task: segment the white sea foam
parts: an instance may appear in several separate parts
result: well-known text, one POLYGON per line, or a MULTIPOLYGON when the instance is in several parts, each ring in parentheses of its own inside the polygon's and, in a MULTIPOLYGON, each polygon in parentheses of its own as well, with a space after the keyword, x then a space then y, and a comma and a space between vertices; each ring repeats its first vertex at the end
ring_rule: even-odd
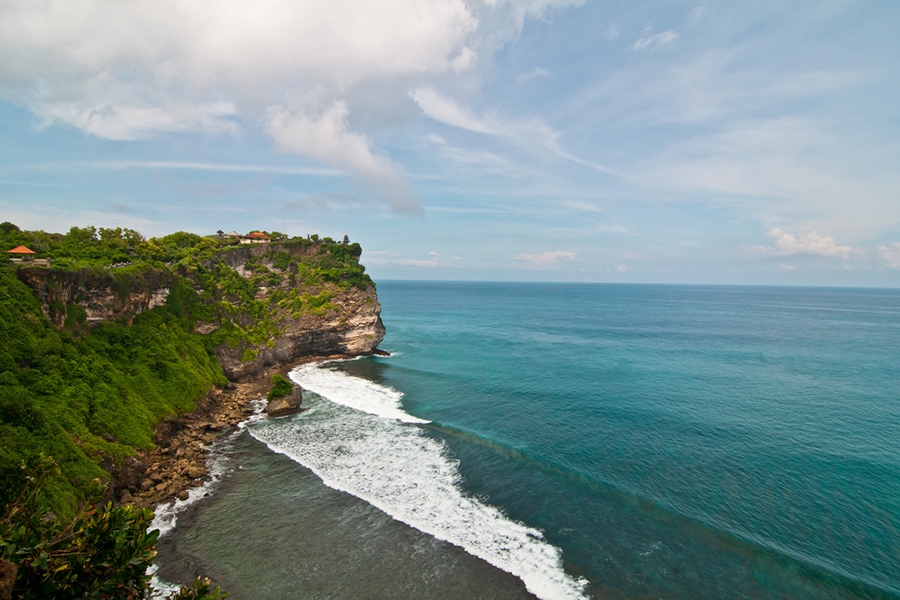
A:
POLYGON ((294 379, 322 398, 311 395, 304 402, 313 409, 291 419, 263 420, 248 427, 249 433, 273 450, 289 457, 314 471, 326 485, 361 498, 402 522, 442 540, 452 543, 495 566, 520 578, 532 593, 545 600, 583 598, 584 580, 576 580, 564 572, 559 550, 544 540, 540 531, 509 519, 501 511, 466 494, 461 488, 457 464, 448 456, 445 444, 425 435, 399 407, 400 392, 322 366, 306 365, 293 373, 294 379))
POLYGON ((297 367, 288 375, 303 388, 327 398, 331 401, 351 408, 387 419, 394 419, 409 423, 428 423, 428 421, 416 418, 403 411, 401 407, 402 393, 392 388, 380 385, 327 368, 327 363, 323 365, 312 363, 297 367))

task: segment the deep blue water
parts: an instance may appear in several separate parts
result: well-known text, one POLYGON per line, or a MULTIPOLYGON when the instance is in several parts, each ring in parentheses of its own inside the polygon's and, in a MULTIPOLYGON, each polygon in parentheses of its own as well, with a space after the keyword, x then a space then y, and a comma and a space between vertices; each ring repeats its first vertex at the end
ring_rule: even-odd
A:
MULTIPOLYGON (((891 290, 694 286, 397 282, 382 282, 378 288, 388 334, 381 346, 395 356, 336 363, 296 374, 312 410, 289 419, 251 424, 231 454, 233 476, 172 536, 182 547, 168 550, 171 563, 181 551, 240 588, 241 577, 211 550, 218 543, 214 519, 242 515, 241 503, 299 493, 290 486, 319 486, 394 520, 397 532, 332 526, 328 545, 358 547, 369 538, 400 547, 411 534, 450 542, 418 555, 437 564, 449 564, 460 548, 518 576, 541 597, 571 597, 572 588, 598 598, 898 598, 900 590, 900 293, 891 290), (277 489, 237 471, 238 460, 275 461, 273 450, 289 458, 277 489), (392 420, 391 401, 405 414, 431 423, 392 420), (530 529, 505 533, 507 523, 530 529)), ((484 597, 498 597, 491 589, 511 589, 507 580, 461 565, 459 576, 484 582, 484 597)), ((264 540, 266 529, 292 527, 289 521, 261 522, 252 530, 264 540)), ((397 595, 389 586, 369 597, 422 597, 421 588, 397 595)), ((321 589, 336 574, 319 565, 321 589)), ((419 567, 428 590, 428 565, 419 567)))

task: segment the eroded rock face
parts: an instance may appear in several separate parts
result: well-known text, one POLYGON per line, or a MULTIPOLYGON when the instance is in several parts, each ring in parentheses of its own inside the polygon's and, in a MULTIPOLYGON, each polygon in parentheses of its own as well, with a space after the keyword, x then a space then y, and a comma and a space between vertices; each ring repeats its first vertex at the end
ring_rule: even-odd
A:
MULTIPOLYGON (((245 380, 255 376, 272 366, 288 365, 304 358, 337 355, 372 355, 386 333, 380 317, 381 308, 374 287, 371 283, 364 289, 355 288, 344 289, 332 284, 305 285, 289 272, 278 269, 271 259, 271 251, 285 252, 297 259, 318 255, 320 249, 315 246, 300 247, 289 245, 273 244, 260 246, 246 246, 229 249, 203 265, 210 269, 220 261, 246 279, 252 279, 262 265, 267 270, 262 273, 273 274, 280 283, 264 283, 256 288, 256 300, 266 300, 279 290, 284 291, 293 289, 313 295, 328 291, 334 294, 329 301, 331 308, 318 315, 313 311, 304 311, 302 315, 272 306, 271 315, 278 323, 278 335, 266 343, 253 347, 243 344, 233 347, 223 344, 216 348, 216 354, 226 376, 233 380, 245 380)), ((200 324, 197 330, 212 331, 211 327, 200 324)))
POLYGON ((234 380, 242 380, 256 375, 271 366, 289 364, 305 357, 337 355, 372 355, 386 333, 380 316, 381 308, 374 288, 370 286, 367 290, 352 288, 335 296, 330 302, 336 307, 322 315, 305 314, 297 320, 285 315, 280 334, 273 346, 259 348, 255 359, 245 361, 243 347, 231 348, 224 343, 215 350, 227 378, 234 380))
POLYGON ((111 270, 97 275, 88 269, 81 271, 53 271, 46 269, 33 268, 17 270, 18 277, 31 287, 41 304, 44 314, 58 327, 63 327, 68 317, 89 324, 98 322, 124 320, 130 322, 137 314, 164 304, 169 294, 172 274, 160 271, 146 271, 118 281, 111 270), (84 314, 73 313, 72 306, 83 308, 84 314))

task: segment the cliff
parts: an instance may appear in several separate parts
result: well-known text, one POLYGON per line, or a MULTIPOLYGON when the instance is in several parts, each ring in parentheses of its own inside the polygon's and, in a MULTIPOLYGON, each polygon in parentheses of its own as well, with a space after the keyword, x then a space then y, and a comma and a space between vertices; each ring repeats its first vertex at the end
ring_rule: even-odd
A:
POLYGON ((385 334, 375 287, 358 264, 358 245, 286 242, 224 249, 203 260, 167 267, 142 266, 119 269, 54 270, 39 268, 19 268, 16 275, 33 290, 44 314, 59 328, 84 333, 91 325, 102 322, 131 323, 136 315, 167 303, 173 287, 186 286, 193 302, 194 332, 212 336, 220 365, 229 379, 240 380, 255 376, 268 367, 289 364, 305 357, 337 355, 371 355, 385 334), (348 270, 359 277, 347 281, 348 270))
POLYGON ((383 339, 385 331, 380 315, 381 310, 374 285, 367 276, 348 282, 333 265, 358 266, 358 246, 285 243, 236 248, 222 252, 200 265, 205 272, 218 274, 213 282, 201 274, 196 275, 201 297, 221 299, 218 323, 199 322, 198 331, 223 331, 224 341, 215 347, 222 369, 230 379, 239 380, 256 375, 270 366, 289 364, 305 357, 336 355, 371 355, 383 339), (232 273, 241 277, 249 287, 234 285, 232 273), (233 333, 244 334, 236 343, 233 333))
POLYGON ((55 270, 25 267, 17 269, 17 276, 30 287, 41 304, 42 312, 58 327, 73 327, 77 324, 124 320, 130 323, 136 315, 164 304, 168 296, 174 277, 173 273, 163 270, 149 268, 139 269, 103 269, 55 270))
MULTIPOLYGON (((75 229, 64 235, 20 230, 10 224, 0 224, 0 245, 26 244, 51 260, 50 268, 14 264, 0 256, 0 387, 0 505, 25 484, 20 464, 38 460, 42 453, 56 458, 63 476, 53 484, 54 510, 68 511, 97 478, 108 480, 136 457, 155 448, 154 428, 186 418, 230 389, 228 380, 244 380, 309 357, 373 354, 384 335, 375 287, 359 261, 360 245, 300 237, 269 244, 238 246, 225 236, 204 237, 182 233, 146 240, 134 231, 75 229)), ((216 413, 204 427, 216 430, 225 417, 216 413)), ((232 406, 235 419, 243 412, 232 406)))

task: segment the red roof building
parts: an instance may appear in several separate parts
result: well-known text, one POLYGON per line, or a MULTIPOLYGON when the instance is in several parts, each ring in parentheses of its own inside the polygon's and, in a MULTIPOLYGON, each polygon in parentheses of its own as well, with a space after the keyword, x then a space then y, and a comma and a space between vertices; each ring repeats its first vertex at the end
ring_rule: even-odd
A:
POLYGON ((33 255, 37 253, 24 246, 21 245, 6 252, 9 254, 18 255, 33 255))

